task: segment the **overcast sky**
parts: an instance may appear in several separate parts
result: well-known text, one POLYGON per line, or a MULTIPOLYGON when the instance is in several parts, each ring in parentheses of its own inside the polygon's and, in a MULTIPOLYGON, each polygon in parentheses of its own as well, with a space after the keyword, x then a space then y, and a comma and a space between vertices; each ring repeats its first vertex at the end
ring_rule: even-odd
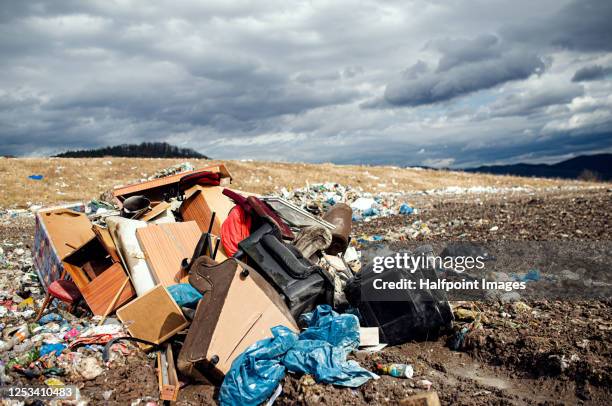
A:
POLYGON ((216 158, 244 158, 320 162, 447 166, 457 167, 516 161, 549 162, 573 155, 612 150, 612 0, 413 1, 196 1, 26 1, 2 0, 0 8, 0 154, 47 155, 70 149, 159 140, 194 149, 216 158))

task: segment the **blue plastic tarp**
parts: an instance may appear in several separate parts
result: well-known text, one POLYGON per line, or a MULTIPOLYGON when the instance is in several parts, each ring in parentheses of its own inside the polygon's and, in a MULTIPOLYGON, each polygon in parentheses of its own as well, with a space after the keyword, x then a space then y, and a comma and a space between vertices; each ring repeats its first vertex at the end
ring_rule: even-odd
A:
POLYGON ((174 300, 179 306, 184 307, 191 308, 195 308, 199 300, 202 298, 202 294, 198 291, 189 283, 185 283, 183 284, 178 284, 172 285, 167 288, 170 294, 174 300))
POLYGON ((226 375, 220 390, 220 401, 222 405, 256 405, 262 403, 272 395, 287 370, 294 372, 314 375, 315 381, 351 387, 359 386, 372 378, 378 379, 377 375, 363 368, 355 361, 346 360, 347 355, 359 345, 359 323, 357 317, 351 314, 338 314, 327 305, 320 305, 313 312, 302 315, 302 319, 309 327, 299 335, 284 326, 277 326, 271 329, 273 337, 259 341, 250 347, 234 361, 230 370, 226 375))
POLYGON ((64 321, 63 317, 58 314, 54 313, 48 313, 40 318, 37 322, 41 325, 44 325, 51 322, 60 322, 64 321))
POLYGON ((57 343, 55 344, 43 344, 40 349, 39 352, 39 357, 42 357, 49 354, 53 353, 57 356, 59 356, 63 350, 67 347, 65 344, 57 343))
POLYGON ((401 214, 408 215, 413 213, 414 211, 414 209, 406 203, 404 203, 400 206, 399 213, 401 214))
POLYGON ((530 269, 527 273, 521 274, 513 274, 511 275, 515 281, 531 282, 532 281, 539 281, 541 277, 540 272, 538 269, 530 269))
POLYGON ((298 336, 285 326, 277 326, 272 329, 273 338, 261 340, 250 347, 233 362, 230 370, 226 375, 220 390, 220 401, 222 405, 259 405, 271 395, 285 374, 286 368, 281 362, 283 355, 298 341, 298 336))

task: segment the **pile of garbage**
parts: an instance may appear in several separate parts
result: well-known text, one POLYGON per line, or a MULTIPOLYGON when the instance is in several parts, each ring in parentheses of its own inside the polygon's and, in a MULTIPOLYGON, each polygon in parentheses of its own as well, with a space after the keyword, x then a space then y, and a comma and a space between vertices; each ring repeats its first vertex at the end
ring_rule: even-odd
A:
MULTIPOLYGON (((66 381, 75 382, 93 380, 105 370, 102 352, 104 346, 110 339, 127 335, 120 323, 97 326, 93 318, 80 318, 56 306, 52 306, 47 314, 35 322, 36 310, 41 306, 42 288, 33 265, 31 252, 23 248, 23 243, 15 244, 4 242, 0 248, 0 383, 5 386, 14 383, 18 377, 35 380, 51 387, 63 387, 66 381)), ((120 355, 113 353, 108 363, 114 363, 120 355)), ((124 353, 131 350, 125 347, 120 349, 124 353)))
POLYGON ((280 196, 315 214, 325 213, 329 208, 338 203, 343 203, 349 205, 353 211, 352 221, 368 221, 374 218, 385 217, 398 214, 408 215, 418 213, 409 203, 405 201, 403 193, 383 192, 375 194, 365 192, 361 189, 330 182, 319 184, 313 184, 290 191, 285 188, 280 189, 280 196))
POLYGON ((182 386, 191 383, 218 384, 221 404, 258 404, 278 397, 285 372, 309 375, 318 382, 350 387, 359 386, 381 373, 410 378, 410 366, 377 366, 371 370, 348 358, 357 349, 377 350, 422 336, 434 338, 440 330, 449 327, 453 317, 446 299, 424 291, 416 299, 408 294, 394 305, 397 310, 390 316, 385 308, 360 296, 361 283, 376 276, 369 267, 362 268, 359 252, 350 244, 352 221, 395 213, 410 214, 415 210, 392 193, 374 196, 335 184, 314 185, 280 196, 261 196, 232 188, 232 176, 223 163, 199 169, 184 164, 163 171, 145 181, 112 189, 108 199, 36 210, 34 243, 31 253, 20 247, 0 250, 0 266, 7 271, 0 274, 2 331, 0 377, 3 385, 24 377, 52 387, 94 379, 131 351, 145 351, 157 358, 160 400, 176 401, 182 386))
POLYGON ((161 178, 168 176, 177 174, 194 170, 195 168, 192 164, 188 162, 177 164, 167 168, 164 168, 156 172, 152 175, 147 178, 147 180, 151 180, 161 178))

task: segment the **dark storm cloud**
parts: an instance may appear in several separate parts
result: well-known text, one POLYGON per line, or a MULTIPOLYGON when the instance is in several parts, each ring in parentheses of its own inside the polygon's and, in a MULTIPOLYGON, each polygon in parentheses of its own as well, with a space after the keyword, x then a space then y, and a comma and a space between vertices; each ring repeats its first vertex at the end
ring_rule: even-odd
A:
POLYGON ((587 66, 577 70, 572 79, 573 82, 592 81, 604 79, 608 76, 612 74, 612 67, 608 66, 606 67, 599 65, 593 65, 591 66, 587 66))
MULTIPOLYGON (((386 102, 398 106, 416 106, 446 101, 466 94, 500 85, 509 81, 524 79, 535 73, 541 73, 545 66, 544 58, 534 50, 533 45, 545 43, 538 48, 544 51, 547 47, 560 47, 572 50, 595 51, 612 51, 612 2, 587 0, 572 2, 550 16, 528 19, 499 29, 506 41, 493 34, 486 34, 471 38, 444 38, 431 41, 428 47, 438 51, 441 55, 438 61, 436 71, 420 75, 414 75, 415 65, 407 69, 401 77, 388 84, 384 96, 386 102)), ((587 71, 586 74, 607 74, 601 72, 587 71)), ((370 106, 379 106, 380 102, 371 102, 370 106)))
POLYGON ((523 155, 544 138, 552 140, 548 149, 533 147, 539 155, 555 156, 557 151, 598 149, 610 139, 599 135, 612 132, 612 86, 608 80, 588 81, 601 73, 584 67, 611 66, 609 2, 542 0, 429 2, 380 2, 372 0, 304 1, 271 0, 266 2, 173 0, 111 2, 104 0, 0 1, 0 154, 35 155, 128 142, 166 141, 221 158, 251 158, 369 163, 461 165, 471 159, 506 159, 523 155), (571 83, 573 74, 581 83, 571 83))
POLYGON ((529 17, 524 21, 509 26, 502 31, 508 38, 530 44, 539 44, 564 48, 571 50, 594 52, 612 51, 612 2, 608 0, 577 0, 569 3, 558 11, 542 17, 529 17))
POLYGON ((439 67, 444 67, 443 71, 431 71, 415 76, 401 77, 387 86, 385 92, 385 100, 395 106, 416 106, 444 101, 474 92, 496 86, 509 81, 524 79, 533 74, 544 72, 545 64, 539 56, 531 52, 511 50, 502 55, 480 54, 476 56, 472 53, 454 53, 450 63, 445 54, 440 60, 439 67))
POLYGON ((491 104, 490 108, 493 116, 525 116, 536 113, 541 113, 542 109, 549 106, 562 105, 569 103, 575 98, 584 95, 584 89, 581 85, 567 84, 562 84, 550 85, 520 93, 511 93, 491 104))
POLYGON ((451 39, 447 38, 434 41, 432 45, 440 51, 443 55, 439 61, 438 65, 437 72, 444 72, 456 66, 467 63, 480 61, 499 57, 501 53, 501 49, 499 46, 499 39, 493 34, 479 36, 473 39, 451 39))

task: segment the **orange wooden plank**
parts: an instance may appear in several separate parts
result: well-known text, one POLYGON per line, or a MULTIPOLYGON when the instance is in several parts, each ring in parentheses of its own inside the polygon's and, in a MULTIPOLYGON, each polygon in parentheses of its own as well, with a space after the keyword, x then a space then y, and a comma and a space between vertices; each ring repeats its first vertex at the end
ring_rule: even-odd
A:
POLYGON ((224 188, 219 186, 194 186, 187 191, 187 197, 181 206, 180 211, 184 220, 188 221, 192 220, 197 222, 201 232, 207 232, 209 228, 212 214, 215 211, 215 218, 211 233, 220 237, 221 231, 221 226, 229 214, 230 210, 234 207, 234 202, 222 193, 224 188))
POLYGON ((165 211, 171 207, 171 204, 167 202, 161 202, 151 209, 152 210, 143 215, 139 218, 139 220, 144 221, 149 221, 154 219, 165 211))
MULTIPOLYGON (((104 315, 109 306, 120 288, 128 277, 120 263, 115 263, 107 269, 80 290, 85 300, 92 311, 96 315, 104 315)), ((116 309, 128 301, 136 295, 131 283, 129 283, 123 290, 112 310, 116 309)))
POLYGON ((101 243, 105 248, 115 263, 116 262, 120 262, 120 258, 118 254, 116 246, 110 234, 110 232, 107 227, 102 227, 98 225, 93 225, 92 229, 101 243))
POLYGON ((132 184, 116 188, 113 191, 114 197, 118 197, 164 186, 173 184, 179 181, 182 177, 187 175, 205 171, 209 171, 219 173, 222 178, 229 178, 231 181, 231 175, 223 163, 216 165, 177 174, 144 182, 132 184))
POLYGON ((145 228, 141 228, 137 230, 136 234, 148 264, 157 282, 165 287, 178 283, 185 275, 180 266, 183 259, 186 258, 190 259, 194 251, 201 234, 199 227, 194 221, 186 221, 188 222, 176 223, 152 224, 145 228))
POLYGON ((62 260, 62 264, 64 268, 70 276, 73 281, 79 290, 81 290, 90 282, 86 275, 84 271, 83 271, 77 266, 68 263, 62 260))
MULTIPOLYGON (((188 221, 195 221, 199 227, 201 232, 207 232, 210 222, 212 211, 206 203, 200 191, 198 191, 185 200, 180 209, 183 220, 188 221)), ((213 233, 216 229, 218 231, 220 226, 215 227, 213 225, 213 233)), ((218 223, 218 221, 214 222, 218 223)))

